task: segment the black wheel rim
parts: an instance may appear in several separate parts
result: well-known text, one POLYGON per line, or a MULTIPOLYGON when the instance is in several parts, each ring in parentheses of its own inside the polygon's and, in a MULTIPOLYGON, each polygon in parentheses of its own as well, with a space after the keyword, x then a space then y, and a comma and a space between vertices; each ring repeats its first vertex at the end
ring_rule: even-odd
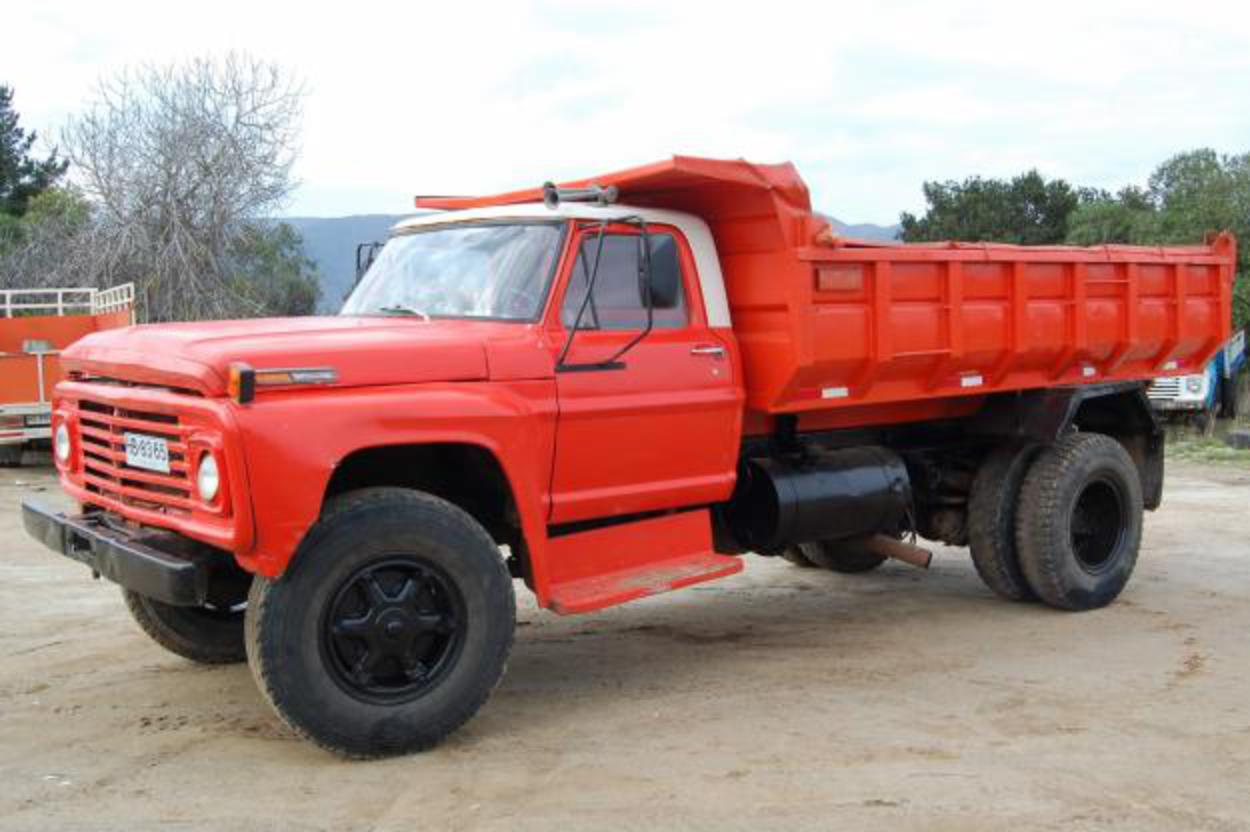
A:
POLYGON ((1081 568, 1091 574, 1098 574, 1111 568, 1125 532, 1125 520, 1124 501, 1120 490, 1112 480, 1100 478, 1088 482, 1078 495, 1073 507, 1070 524, 1072 549, 1081 568))
POLYGON ((467 621, 461 596, 452 581, 439 568, 418 558, 405 556, 380 560, 357 570, 343 582, 329 605, 321 627, 322 650, 335 681, 348 693, 363 700, 392 702, 417 698, 437 684, 453 663, 463 643, 467 621))

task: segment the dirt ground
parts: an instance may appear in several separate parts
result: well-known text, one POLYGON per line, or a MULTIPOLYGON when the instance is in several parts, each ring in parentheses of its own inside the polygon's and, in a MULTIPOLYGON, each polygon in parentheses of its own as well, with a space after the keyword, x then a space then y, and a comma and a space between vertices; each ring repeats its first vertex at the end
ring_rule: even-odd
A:
POLYGON ((24 495, 58 496, 46 469, 0 470, 0 828, 37 830, 164 829, 762 829, 1020 830, 1029 829, 1250 830, 1250 468, 1172 461, 1164 509, 1149 517, 1137 575, 1120 601, 1105 611, 1076 615, 998 601, 979 583, 963 550, 940 550, 930 573, 893 563, 868 576, 837 576, 752 556, 743 575, 585 617, 558 618, 522 600, 517 644, 504 682, 480 715, 440 749, 420 756, 374 763, 343 762, 291 737, 260 700, 246 667, 202 668, 164 653, 131 624, 115 587, 92 582, 84 568, 40 549, 22 533, 16 506, 24 495))

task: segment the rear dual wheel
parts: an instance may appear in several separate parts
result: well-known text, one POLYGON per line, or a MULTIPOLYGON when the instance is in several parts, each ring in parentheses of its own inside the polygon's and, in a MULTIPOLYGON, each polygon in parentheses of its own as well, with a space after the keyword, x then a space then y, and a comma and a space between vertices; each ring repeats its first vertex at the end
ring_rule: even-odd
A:
POLYGON ((1027 473, 1044 446, 1038 443, 1027 442, 1004 445, 991 452, 981 465, 974 478, 969 497, 968 540, 973 564, 982 581, 1000 597, 1014 601, 1032 600, 1036 597, 1022 572, 1016 542, 1016 523, 1021 487, 1027 473))
POLYGON ((970 498, 970 547, 975 567, 986 584, 1000 596, 1017 601, 1036 599, 1056 608, 1082 611, 1107 605, 1120 594, 1134 570, 1141 537, 1143 504, 1140 480, 1135 464, 1119 442, 1108 436, 1089 432, 1069 435, 1051 445, 1019 444, 997 449, 985 460, 974 481, 970 498))
POLYGON ((1141 540, 1143 511, 1142 487, 1136 466, 1120 443, 1108 436, 1090 433, 1066 436, 1040 454, 1023 481, 1016 521, 1016 536, 1020 566, 1029 586, 1047 605, 1066 610, 1089 610, 1107 605, 1119 595, 1133 573, 1141 540))

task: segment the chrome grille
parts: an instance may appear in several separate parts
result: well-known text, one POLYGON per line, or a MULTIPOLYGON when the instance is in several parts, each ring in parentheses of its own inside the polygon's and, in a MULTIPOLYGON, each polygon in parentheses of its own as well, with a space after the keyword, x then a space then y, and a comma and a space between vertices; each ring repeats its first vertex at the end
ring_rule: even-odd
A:
POLYGON ((189 514, 193 504, 188 468, 186 441, 187 429, 176 416, 161 413, 133 410, 96 401, 80 400, 79 405, 79 432, 82 456, 84 485, 87 490, 122 504, 173 515, 189 514), (166 439, 168 445, 171 469, 169 474, 134 468, 126 464, 124 435, 128 431, 166 439))
POLYGON ((1182 379, 1179 377, 1171 377, 1167 378, 1159 378, 1154 380, 1147 390, 1147 397, 1153 399, 1168 400, 1173 399, 1179 396, 1181 392, 1182 379))

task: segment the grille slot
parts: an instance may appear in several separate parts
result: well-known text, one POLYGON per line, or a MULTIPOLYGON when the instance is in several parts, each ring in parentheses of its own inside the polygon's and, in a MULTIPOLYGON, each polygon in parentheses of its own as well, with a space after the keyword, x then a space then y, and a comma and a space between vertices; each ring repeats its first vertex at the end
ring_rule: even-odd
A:
POLYGON ((1168 377, 1155 379, 1147 390, 1147 397, 1153 399, 1171 399, 1176 397, 1180 394, 1182 381, 1180 377, 1168 377))
POLYGON ((126 408, 91 400, 80 400, 79 405, 79 432, 83 462, 83 483, 88 491, 125 505, 172 515, 188 515, 193 506, 187 456, 186 438, 189 431, 175 415, 126 408), (131 467, 126 464, 124 435, 127 431, 163 438, 168 444, 171 472, 167 474, 131 467))

